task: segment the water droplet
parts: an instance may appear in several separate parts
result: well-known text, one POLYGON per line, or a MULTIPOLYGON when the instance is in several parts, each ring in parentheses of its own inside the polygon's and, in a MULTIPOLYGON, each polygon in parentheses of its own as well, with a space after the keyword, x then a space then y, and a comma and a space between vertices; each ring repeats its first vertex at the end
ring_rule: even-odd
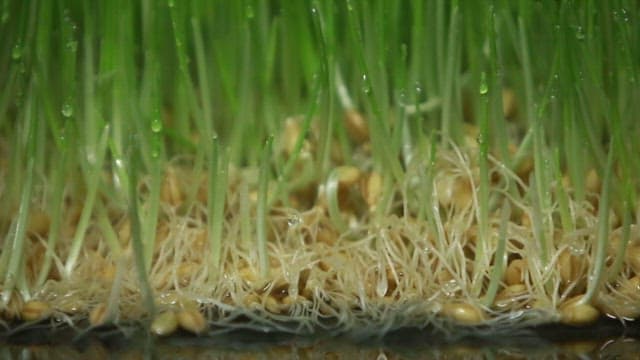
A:
POLYGON ((18 60, 22 57, 23 51, 22 45, 19 43, 13 47, 11 54, 12 58, 12 59, 17 61, 18 60))
POLYGON ((312 7, 311 10, 312 15, 317 15, 317 9, 314 7, 312 7))
POLYGON ((73 116, 74 110, 72 105, 69 101, 65 101, 62 106, 61 111, 62 115, 66 118, 73 116))
POLYGON ((486 73, 482 71, 481 75, 480 86, 479 91, 480 95, 485 95, 487 94, 489 90, 486 77, 486 73))
POLYGON ((442 286, 442 290, 446 296, 450 297, 454 296, 456 292, 460 289, 460 285, 459 285, 457 280, 453 279, 451 279, 443 284, 442 286))
POLYGON ((402 89, 399 89, 398 94, 399 100, 402 104, 406 103, 406 96, 407 98, 406 92, 404 88, 400 88, 402 89))
POLYGON ((580 40, 584 40, 585 38, 585 36, 584 29, 580 26, 579 25, 576 29, 576 39, 580 40))
POLYGON ((366 74, 363 74, 362 77, 362 91, 367 94, 369 94, 371 91, 371 85, 369 80, 366 74))
POLYGON ((175 4, 174 0, 168 0, 168 6, 169 8, 173 8, 175 5, 175 4))
POLYGON ((73 53, 74 53, 78 50, 77 49, 78 42, 74 40, 71 40, 67 42, 65 46, 67 50, 68 50, 73 53))
POLYGON ((247 19, 252 19, 255 17, 255 13, 253 8, 251 5, 247 5, 245 9, 245 15, 247 19))
POLYGON ((157 133, 161 132, 163 130, 163 126, 161 120, 158 118, 154 118, 151 122, 151 128, 152 132, 157 133))
POLYGON ((287 219, 287 224, 289 228, 294 229, 292 228, 297 228, 302 222, 302 221, 301 217, 295 214, 290 216, 287 219))
POLYGON ((625 8, 621 8, 620 13, 622 21, 627 22, 629 21, 629 17, 628 12, 625 8))
POLYGON ((422 86, 419 82, 416 82, 415 85, 415 91, 418 96, 420 96, 424 91, 423 87, 422 86))
POLYGON ((583 256, 586 252, 585 244, 577 239, 573 239, 569 244, 569 249, 572 255, 579 256, 583 256))

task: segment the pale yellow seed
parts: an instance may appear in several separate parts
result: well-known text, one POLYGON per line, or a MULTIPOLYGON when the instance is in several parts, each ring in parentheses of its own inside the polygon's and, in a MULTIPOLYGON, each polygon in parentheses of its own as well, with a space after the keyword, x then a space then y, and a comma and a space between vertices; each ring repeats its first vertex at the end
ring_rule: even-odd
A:
POLYGON ((568 325, 579 326, 590 324, 597 320, 601 313, 595 307, 588 303, 582 304, 580 301, 584 295, 579 295, 569 299, 563 304, 560 307, 560 316, 561 322, 568 325))
POLYGON ((448 303, 443 306, 442 313, 449 318, 463 325, 476 325, 480 323, 484 320, 484 314, 482 310, 475 306, 471 304, 465 303, 448 303))
POLYGON ((496 297, 494 304, 500 308, 504 308, 514 304, 519 299, 517 298, 521 296, 526 293, 527 287, 523 284, 514 284, 516 285, 511 285, 502 290, 496 297))
POLYGON ((268 296, 265 300, 265 304, 264 305, 266 310, 272 313, 279 313, 281 309, 279 302, 273 297, 272 296, 268 296))
POLYGON ((356 144, 361 144, 369 140, 369 130, 366 121, 362 115, 358 111, 350 109, 345 112, 344 122, 349 136, 356 144))
POLYGON ((250 267, 249 268, 248 266, 241 269, 240 268, 239 274, 242 279, 247 286, 252 286, 258 279, 256 272, 250 267))
POLYGON ((640 245, 634 244, 633 246, 629 246, 626 250, 625 257, 625 261, 633 271, 636 275, 640 275, 640 245))
POLYGON ((126 246, 129 242, 131 235, 131 224, 129 219, 124 219, 120 224, 117 232, 120 243, 122 246, 126 246))
POLYGON ((463 178, 457 177, 446 176, 437 180, 436 185, 437 194, 439 203, 444 207, 452 206, 458 209, 463 209, 467 207, 471 204, 473 197, 471 186, 468 180, 463 178))
POLYGON ((286 295, 282 300, 282 304, 285 306, 291 306, 301 302, 301 298, 302 297, 286 295))
POLYGON ((42 236, 46 236, 48 234, 50 225, 50 219, 47 213, 39 209, 36 209, 29 214, 29 219, 28 223, 27 232, 35 234, 42 236))
POLYGON ((640 275, 637 275, 633 277, 632 278, 625 281, 621 284, 620 291, 624 294, 631 297, 638 297, 639 301, 640 299, 640 275))
POLYGON ((598 307, 600 311, 612 317, 628 319, 637 319, 640 315, 640 277, 636 276, 634 278, 622 280, 619 285, 618 292, 614 293, 601 295, 598 302, 598 307))
POLYGON ((75 314, 80 312, 84 312, 86 304, 83 302, 76 298, 66 298, 56 302, 56 310, 69 314, 75 314))
POLYGON ((176 331, 178 324, 178 320, 176 314, 172 311, 167 311, 158 315, 153 321, 151 325, 151 331, 158 336, 162 336, 169 335, 176 331))
POLYGON ((176 274, 180 285, 185 286, 189 284, 191 280, 192 276, 197 270, 197 265, 192 263, 181 263, 178 267, 176 274))
POLYGON ((599 193, 600 191, 601 184, 601 180, 598 174, 594 168, 590 169, 586 177, 585 186, 588 192, 599 193))
POLYGON ((254 293, 249 293, 244 297, 243 301, 244 305, 250 308, 257 308, 260 303, 260 299, 258 295, 254 293))
POLYGON ((463 125, 463 131, 464 135, 463 140, 464 144, 472 153, 477 152, 478 146, 478 141, 477 141, 479 133, 479 127, 469 123, 465 122, 463 125))
POLYGON ((160 198, 163 203, 168 204, 172 206, 177 206, 181 205, 184 199, 184 195, 180 189, 180 185, 175 172, 170 166, 165 173, 164 180, 162 184, 160 198))
POLYGON ((515 259, 510 262, 505 272, 504 279, 507 285, 511 285, 522 284, 524 281, 524 274, 526 270, 526 261, 522 259, 515 259))
MULTIPOLYGON (((301 125, 302 117, 291 117, 286 119, 282 136, 283 143, 282 144, 282 150, 284 151, 285 155, 290 156, 294 152, 299 138, 302 134, 302 129, 301 125)), ((308 140, 304 139, 302 143, 301 153, 301 157, 306 157, 310 156, 314 149, 312 142, 308 140)))
POLYGON ((371 211, 375 210, 377 204, 381 195, 382 191, 382 178, 378 172, 372 172, 368 177, 363 185, 362 190, 363 196, 371 211))
POLYGON ((203 315, 197 310, 190 309, 188 310, 183 310, 177 313, 177 320, 180 327, 187 331, 195 334, 199 334, 205 330, 207 326, 207 323, 203 315))
POLYGON ((336 231, 329 227, 324 225, 320 225, 318 229, 316 235, 316 241, 322 243, 326 244, 330 246, 333 245, 339 236, 336 231))
POLYGON ((2 308, 0 308, 0 317, 9 320, 13 320, 19 317, 22 311, 24 305, 24 301, 17 291, 13 291, 10 296, 9 302, 2 308))
POLYGON ((353 166, 342 166, 337 168, 338 174, 338 181, 340 186, 348 187, 354 185, 359 179, 361 174, 359 169, 353 166))
POLYGON ((114 280, 116 272, 116 268, 114 264, 104 264, 101 268, 98 273, 98 278, 106 282, 111 282, 114 280))
POLYGON ((559 256, 557 265, 560 276, 564 284, 569 284, 577 281, 586 266, 584 258, 572 255, 569 250, 564 250, 559 256))
POLYGON ((51 314, 51 309, 50 305, 46 302, 35 300, 31 300, 25 303, 21 311, 21 318, 26 321, 34 321, 42 319, 47 317, 51 314))
POLYGON ((513 90, 509 88, 505 88, 502 90, 503 110, 503 114, 506 119, 510 119, 514 118, 517 113, 517 105, 516 98, 515 94, 513 90))
POLYGON ((97 326, 104 325, 107 321, 107 305, 104 303, 102 303, 93 308, 89 315, 89 321, 92 326, 97 326))

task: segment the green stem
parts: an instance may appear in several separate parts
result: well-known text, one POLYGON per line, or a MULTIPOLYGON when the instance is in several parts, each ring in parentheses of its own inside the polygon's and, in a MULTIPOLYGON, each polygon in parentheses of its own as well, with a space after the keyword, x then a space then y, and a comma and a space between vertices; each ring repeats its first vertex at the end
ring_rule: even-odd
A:
POLYGON ((268 256, 266 227, 268 198, 270 160, 272 152, 273 136, 269 136, 265 144, 260 168, 259 181, 259 185, 256 222, 257 245, 259 261, 259 269, 262 276, 265 277, 269 274, 269 261, 268 256))

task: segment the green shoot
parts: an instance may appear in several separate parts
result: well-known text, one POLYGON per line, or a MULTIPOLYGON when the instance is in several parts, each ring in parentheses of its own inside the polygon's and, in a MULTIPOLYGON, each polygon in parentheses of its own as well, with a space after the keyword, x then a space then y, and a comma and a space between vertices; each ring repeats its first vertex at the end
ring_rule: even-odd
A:
POLYGON ((212 150, 209 161, 208 208, 209 218, 208 218, 211 259, 211 265, 212 271, 219 271, 221 268, 221 250, 223 239, 224 211, 226 198, 228 157, 220 150, 220 146, 218 138, 214 136, 212 143, 212 150))
POLYGON ((269 264, 267 244, 267 225, 266 221, 268 208, 267 210, 269 193, 270 167, 270 161, 272 152, 273 136, 269 136, 264 147, 262 160, 260 166, 258 198, 256 214, 256 230, 257 250, 259 261, 259 268, 260 274, 265 278, 269 272, 269 264))
POLYGON ((586 292, 580 302, 585 304, 591 302, 594 297, 601 286, 603 278, 603 274, 607 253, 607 245, 609 237, 609 221, 610 201, 612 182, 614 157, 612 156, 616 150, 614 141, 612 142, 609 151, 599 203, 598 210, 598 231, 596 235, 596 247, 594 257, 594 261, 588 283, 586 292))
POLYGON ((101 172, 99 171, 102 167, 106 152, 109 127, 107 124, 103 130, 99 142, 96 146, 95 155, 96 157, 93 164, 87 164, 89 176, 87 180, 87 191, 86 200, 74 236, 64 269, 64 276, 70 277, 76 265, 84 240, 86 231, 88 227, 94 207, 100 181, 101 172))

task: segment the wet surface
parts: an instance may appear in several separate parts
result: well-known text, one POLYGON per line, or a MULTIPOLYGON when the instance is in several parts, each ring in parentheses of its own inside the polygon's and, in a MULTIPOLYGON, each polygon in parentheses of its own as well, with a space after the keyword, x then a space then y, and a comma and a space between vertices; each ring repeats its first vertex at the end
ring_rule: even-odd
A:
POLYGON ((627 359, 640 358, 640 324, 635 322, 623 324, 613 320, 603 320, 592 326, 581 328, 553 325, 548 325, 514 331, 500 331, 481 329, 455 331, 446 336, 431 329, 406 328, 391 332, 382 337, 349 333, 339 335, 318 333, 312 336, 298 336, 290 334, 238 330, 234 331, 214 330, 206 336, 197 336, 184 332, 178 332, 168 337, 160 338, 148 335, 141 327, 104 327, 89 331, 65 326, 53 328, 48 324, 13 329, 2 332, 0 342, 0 357, 4 359, 152 358, 211 358, 282 359, 291 358, 314 359, 424 358, 443 359, 473 359, 477 358, 520 359, 532 358, 627 359))

